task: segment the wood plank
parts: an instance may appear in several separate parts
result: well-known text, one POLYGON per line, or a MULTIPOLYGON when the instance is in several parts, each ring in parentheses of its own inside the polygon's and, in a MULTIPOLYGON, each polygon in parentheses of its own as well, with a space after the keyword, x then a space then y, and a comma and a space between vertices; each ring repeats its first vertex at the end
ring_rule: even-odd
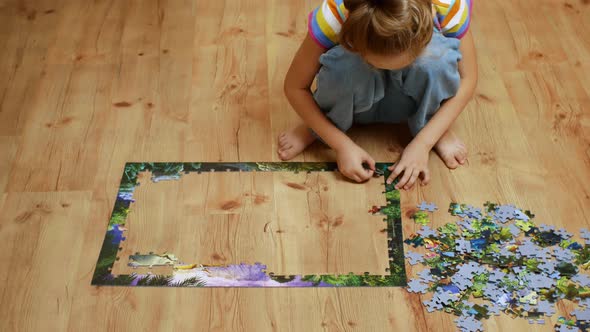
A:
POLYGON ((0 28, 0 48, 4 50, 0 56, 0 115, 0 135, 21 135, 33 100, 29 97, 39 88, 40 81, 45 74, 43 70, 48 49, 54 40, 56 29, 60 16, 59 12, 60 0, 42 0, 37 1, 8 1, 0 10, 0 19, 3 23, 0 28))
POLYGON ((10 176, 13 163, 18 147, 19 137, 4 136, 0 136, 0 192, 4 192, 10 176))
POLYGON ((38 330, 43 329, 64 330, 70 315, 71 303, 70 291, 78 288, 78 275, 69 272, 76 270, 78 262, 82 257, 82 238, 76 235, 82 234, 84 224, 80 222, 88 217, 91 197, 90 192, 63 192, 59 193, 9 193, 0 216, 0 248, 1 252, 0 263, 4 267, 0 272, 0 281, 13 286, 3 288, 0 294, 0 316, 5 317, 0 323, 1 330, 38 330))
MULTIPOLYGON (((272 136, 272 158, 276 161, 280 161, 276 153, 278 147, 276 138, 281 133, 301 123, 301 120, 292 109, 283 93, 284 79, 293 57, 307 33, 307 18, 311 4, 301 1, 267 1, 266 26, 266 35, 268 66, 268 78, 269 106, 271 110, 272 136)), ((297 161, 303 161, 305 156, 301 155, 293 159, 297 161)))

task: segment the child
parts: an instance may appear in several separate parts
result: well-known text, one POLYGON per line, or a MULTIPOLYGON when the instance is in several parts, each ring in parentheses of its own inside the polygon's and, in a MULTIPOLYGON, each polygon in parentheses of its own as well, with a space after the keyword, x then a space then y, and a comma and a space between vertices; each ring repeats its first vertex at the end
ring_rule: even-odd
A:
POLYGON ((358 182, 365 181, 373 175, 375 162, 371 156, 351 140, 344 132, 355 123, 398 123, 407 121, 414 138, 405 149, 387 181, 391 183, 397 177, 402 175, 396 187, 410 190, 419 177, 424 186, 430 179, 428 164, 429 152, 433 148, 449 168, 453 169, 465 163, 467 156, 466 146, 449 129, 473 95, 477 81, 477 64, 472 35, 468 32, 472 0, 363 0, 324 0, 309 16, 309 33, 296 54, 286 77, 284 87, 285 93, 292 106, 305 123, 279 136, 279 157, 286 161, 298 155, 318 137, 336 151, 339 170, 347 177, 358 182), (312 94, 310 87, 317 75, 317 90, 312 94))

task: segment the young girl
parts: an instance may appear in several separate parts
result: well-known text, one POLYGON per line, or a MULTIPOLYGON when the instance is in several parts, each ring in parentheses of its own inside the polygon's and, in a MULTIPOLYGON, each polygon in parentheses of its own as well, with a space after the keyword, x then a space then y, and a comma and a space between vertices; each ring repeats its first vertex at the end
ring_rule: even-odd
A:
POLYGON ((324 0, 309 16, 309 33, 296 54, 286 77, 284 87, 285 93, 292 106, 305 123, 279 136, 279 157, 286 161, 298 155, 316 139, 320 139, 336 151, 339 170, 347 177, 358 182, 365 181, 373 175, 375 162, 371 156, 351 140, 344 132, 355 123, 394 123, 407 122, 414 137, 392 170, 388 183, 401 176, 396 188, 411 189, 419 177, 424 186, 430 179, 428 166, 429 152, 433 148, 449 168, 453 169, 465 163, 467 156, 465 145, 449 129, 473 95, 477 80, 477 65, 473 40, 469 29, 472 0, 381 0, 324 0), (312 94, 310 88, 317 75, 317 90, 312 94))

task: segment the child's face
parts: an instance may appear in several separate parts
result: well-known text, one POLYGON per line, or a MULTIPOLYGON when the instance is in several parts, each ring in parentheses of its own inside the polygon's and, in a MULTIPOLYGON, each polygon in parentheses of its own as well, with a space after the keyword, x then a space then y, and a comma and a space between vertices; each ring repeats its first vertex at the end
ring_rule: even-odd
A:
POLYGON ((396 70, 404 68, 410 65, 414 60, 407 52, 397 55, 384 55, 372 54, 368 53, 363 55, 363 58, 371 65, 379 69, 396 70))

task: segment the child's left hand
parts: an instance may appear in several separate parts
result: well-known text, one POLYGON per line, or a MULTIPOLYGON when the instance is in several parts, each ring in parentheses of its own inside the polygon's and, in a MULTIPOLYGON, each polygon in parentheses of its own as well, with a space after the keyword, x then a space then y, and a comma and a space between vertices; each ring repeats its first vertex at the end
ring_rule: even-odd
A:
POLYGON ((397 189, 403 189, 408 190, 412 188, 419 176, 422 181, 422 185, 426 185, 430 180, 430 172, 428 168, 428 164, 430 148, 426 145, 414 139, 406 148, 403 152, 399 162, 388 168, 392 172, 386 182, 390 185, 403 171, 403 175, 395 187, 397 189))

